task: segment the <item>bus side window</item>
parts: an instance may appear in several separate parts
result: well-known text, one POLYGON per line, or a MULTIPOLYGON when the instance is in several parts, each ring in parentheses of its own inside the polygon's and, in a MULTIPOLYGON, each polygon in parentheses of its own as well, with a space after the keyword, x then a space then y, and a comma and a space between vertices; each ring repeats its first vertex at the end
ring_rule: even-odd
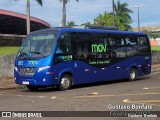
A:
POLYGON ((82 49, 79 47, 77 48, 77 52, 76 56, 77 54, 76 58, 81 59, 79 58, 84 58, 82 49))
POLYGON ((138 37, 140 47, 141 46, 147 46, 147 42, 145 37, 138 37))
POLYGON ((126 45, 128 46, 135 47, 133 46, 138 45, 138 41, 136 36, 132 36, 128 35, 129 36, 125 38, 126 45))
POLYGON ((62 34, 57 43, 57 46, 55 56, 55 62, 59 62, 68 61, 72 60, 72 49, 71 38, 69 33, 64 33, 66 34, 62 34))
POLYGON ((89 37, 88 33, 78 33, 76 34, 75 35, 75 36, 73 40, 73 44, 74 54, 75 59, 80 59, 84 60, 88 58, 88 43, 89 39, 88 35, 89 37))
POLYGON ((139 47, 138 53, 141 54, 147 54, 149 50, 149 47, 148 46, 146 37, 138 37, 139 47))
POLYGON ((125 58, 126 56, 125 40, 123 35, 115 35, 114 38, 113 42, 114 40, 113 49, 111 53, 111 58, 125 58))

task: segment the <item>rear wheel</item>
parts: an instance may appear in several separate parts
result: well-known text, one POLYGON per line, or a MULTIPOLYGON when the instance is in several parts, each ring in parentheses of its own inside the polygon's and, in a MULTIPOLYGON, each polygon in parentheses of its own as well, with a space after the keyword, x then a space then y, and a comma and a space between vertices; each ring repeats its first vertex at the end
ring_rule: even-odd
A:
POLYGON ((38 88, 40 87, 36 86, 27 85, 27 88, 32 91, 38 91, 40 89, 38 88))
POLYGON ((59 89, 62 90, 67 90, 71 88, 72 84, 72 77, 69 75, 66 74, 62 75, 60 82, 59 89))
POLYGON ((129 81, 133 81, 137 79, 137 69, 133 68, 131 68, 129 74, 129 79, 128 77, 129 81))

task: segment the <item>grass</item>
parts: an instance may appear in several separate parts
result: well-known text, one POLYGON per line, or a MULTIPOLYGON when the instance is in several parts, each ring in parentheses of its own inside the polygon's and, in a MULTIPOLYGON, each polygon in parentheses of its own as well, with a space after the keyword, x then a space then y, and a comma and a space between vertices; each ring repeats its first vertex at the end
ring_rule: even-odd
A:
POLYGON ((27 86, 25 85, 19 85, 19 87, 17 88, 22 89, 27 89, 27 86))
POLYGON ((160 51, 160 46, 153 46, 152 45, 151 50, 156 51, 160 51))
POLYGON ((16 54, 18 52, 19 48, 20 47, 15 46, 11 47, 12 46, 9 46, 5 47, 0 47, 0 56, 4 56, 12 54, 16 54))

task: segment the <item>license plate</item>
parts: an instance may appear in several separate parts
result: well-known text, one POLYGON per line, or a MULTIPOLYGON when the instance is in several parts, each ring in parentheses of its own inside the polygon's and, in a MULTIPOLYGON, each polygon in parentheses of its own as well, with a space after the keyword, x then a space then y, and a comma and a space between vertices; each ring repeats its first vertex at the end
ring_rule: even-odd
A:
POLYGON ((22 84, 27 85, 29 85, 29 82, 27 81, 23 81, 22 84))

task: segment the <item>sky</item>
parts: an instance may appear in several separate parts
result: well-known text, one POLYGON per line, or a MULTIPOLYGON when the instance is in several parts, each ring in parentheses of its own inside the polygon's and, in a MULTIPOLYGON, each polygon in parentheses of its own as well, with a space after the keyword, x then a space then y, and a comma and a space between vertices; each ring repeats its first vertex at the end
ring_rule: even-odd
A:
MULTIPOLYGON (((69 0, 71 1, 67 3, 67 21, 76 21, 74 22, 78 25, 88 22, 86 21, 92 22, 98 15, 103 13, 104 11, 111 12, 112 10, 112 0, 79 0, 79 3, 74 0, 69 0)), ((141 27, 150 26, 155 26, 160 25, 160 0, 120 0, 121 3, 128 3, 128 8, 132 10, 134 12, 130 14, 130 15, 133 21, 134 22, 130 25, 133 27, 137 27, 138 25, 138 9, 133 6, 137 6, 141 5, 144 6, 140 8, 140 25, 141 27)), ((56 27, 60 25, 62 16, 62 3, 59 2, 59 0, 43 0, 43 4, 42 8, 36 1, 37 0, 30 0, 31 2, 31 16, 39 18, 47 22, 52 26, 56 26, 56 27)), ((0 9, 8 10, 24 14, 26 14, 26 0, 16 0, 18 1, 12 0, 0 0, 0 9)), ((114 1, 117 2, 117 0, 114 1)))

